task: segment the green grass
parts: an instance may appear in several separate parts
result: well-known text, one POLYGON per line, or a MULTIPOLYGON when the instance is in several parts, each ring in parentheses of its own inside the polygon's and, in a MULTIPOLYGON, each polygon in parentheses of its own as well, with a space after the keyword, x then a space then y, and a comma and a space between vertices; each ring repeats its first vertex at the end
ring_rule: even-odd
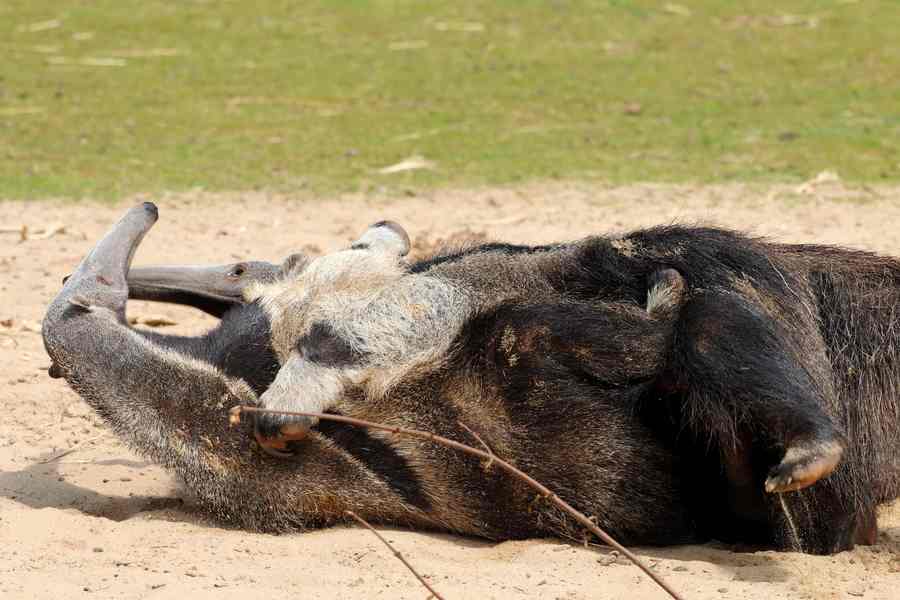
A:
POLYGON ((0 198, 37 198, 50 196, 115 198, 126 194, 201 187, 211 190, 269 189, 333 192, 388 188, 497 184, 536 179, 571 178, 623 182, 794 181, 830 168, 855 181, 900 181, 900 4, 895 0, 774 2, 679 1, 677 6, 641 1, 494 0, 490 2, 355 1, 309 2, 267 1, 5 0, 0 6, 0 198), (377 169, 418 154, 436 163, 435 169, 381 176, 377 169), (96 59, 112 59, 117 66, 98 66, 96 59), (640 105, 639 114, 628 114, 627 105, 640 105))

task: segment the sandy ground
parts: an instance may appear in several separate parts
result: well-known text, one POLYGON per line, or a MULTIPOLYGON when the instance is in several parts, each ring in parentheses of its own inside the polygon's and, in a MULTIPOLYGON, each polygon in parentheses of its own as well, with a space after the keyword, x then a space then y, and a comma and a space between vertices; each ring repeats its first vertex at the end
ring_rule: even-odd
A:
MULTIPOLYGON (((0 379, 0 595, 4 598, 336 598, 424 598, 428 595, 370 533, 350 526, 292 536, 258 535, 222 528, 193 507, 170 475, 125 449, 62 381, 49 379, 37 324, 61 280, 126 206, 145 197, 117 205, 0 202, 0 227, 29 226, 31 232, 24 242, 17 233, 0 233, 0 355, 4 369, 0 379), (63 223, 65 230, 41 240, 39 230, 63 223), (63 450, 76 450, 49 462, 63 450)), ((370 223, 386 217, 402 222, 420 245, 463 231, 516 242, 543 242, 675 221, 720 223, 787 241, 836 243, 900 255, 900 188, 851 188, 825 181, 802 187, 714 187, 546 185, 500 190, 446 191, 417 196, 359 197, 326 200, 280 197, 260 192, 211 196, 202 192, 153 198, 161 207, 161 220, 142 245, 135 264, 228 262, 248 258, 278 260, 298 248, 321 252, 339 247, 370 223)), ((661 598, 665 595, 630 565, 603 550, 574 547, 550 539, 496 544, 450 536, 388 529, 388 536, 449 599, 522 598, 661 598)), ((879 544, 826 558, 775 552, 738 552, 720 544, 638 551, 688 598, 900 598, 900 504, 882 511, 879 544)), ((134 302, 131 315, 164 314, 178 322, 170 331, 196 332, 213 321, 189 310, 134 302)))

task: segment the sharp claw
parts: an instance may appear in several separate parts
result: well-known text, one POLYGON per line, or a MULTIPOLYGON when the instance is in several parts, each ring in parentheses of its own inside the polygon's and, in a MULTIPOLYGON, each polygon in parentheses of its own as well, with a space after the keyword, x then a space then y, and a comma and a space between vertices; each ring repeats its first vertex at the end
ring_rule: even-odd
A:
POLYGON ((282 452, 270 447, 260 443, 260 449, 265 453, 273 457, 281 459, 290 458, 294 456, 292 452, 282 452))
POLYGON ((305 439, 309 433, 309 426, 299 423, 289 423, 282 426, 279 431, 280 435, 279 438, 286 441, 292 441, 305 439))
POLYGON ((285 441, 280 439, 271 439, 263 437, 259 432, 257 428, 254 428, 254 435, 262 451, 276 458, 290 458, 294 455, 289 452, 283 452, 286 448, 285 441))
POLYGON ((766 479, 765 490, 769 493, 781 493, 803 489, 830 475, 836 468, 842 455, 843 447, 840 443, 832 441, 803 446, 799 445, 788 449, 781 463, 773 469, 772 474, 766 479))

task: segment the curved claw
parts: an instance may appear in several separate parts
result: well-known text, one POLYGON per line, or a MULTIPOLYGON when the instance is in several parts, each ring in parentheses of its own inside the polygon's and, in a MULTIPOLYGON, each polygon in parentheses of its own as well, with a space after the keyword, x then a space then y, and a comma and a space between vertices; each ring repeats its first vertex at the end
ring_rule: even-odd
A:
POLYGON ((842 444, 834 440, 799 444, 789 447, 782 461, 772 469, 765 483, 765 490, 770 493, 781 493, 803 489, 828 476, 833 472, 839 463, 844 449, 842 444))
POLYGON ((254 425, 254 436, 261 449, 269 455, 280 458, 289 458, 293 456, 292 452, 288 451, 288 442, 302 441, 307 438, 310 428, 304 424, 298 423, 287 423, 282 425, 277 429, 277 433, 272 436, 267 436, 260 430, 260 420, 258 417, 254 425))
POLYGON ((254 436, 261 450, 271 456, 278 458, 290 458, 294 455, 290 452, 282 451, 287 449, 286 442, 279 440, 276 438, 267 438, 262 435, 256 426, 254 428, 254 436))

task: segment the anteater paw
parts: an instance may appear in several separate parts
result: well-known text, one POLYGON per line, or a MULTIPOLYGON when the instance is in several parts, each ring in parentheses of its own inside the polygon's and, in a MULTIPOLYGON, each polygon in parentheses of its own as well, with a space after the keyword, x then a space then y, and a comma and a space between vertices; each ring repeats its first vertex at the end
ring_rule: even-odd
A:
POLYGON ((260 445, 266 452, 279 456, 290 456, 288 449, 288 443, 305 439, 311 430, 317 424, 318 419, 307 417, 265 413, 257 413, 255 423, 255 437, 260 445))
POLYGON ((765 483, 765 490, 770 493, 780 493, 802 489, 831 474, 839 463, 844 449, 842 444, 836 440, 824 440, 818 439, 792 445, 788 448, 781 462, 772 469, 765 483))

